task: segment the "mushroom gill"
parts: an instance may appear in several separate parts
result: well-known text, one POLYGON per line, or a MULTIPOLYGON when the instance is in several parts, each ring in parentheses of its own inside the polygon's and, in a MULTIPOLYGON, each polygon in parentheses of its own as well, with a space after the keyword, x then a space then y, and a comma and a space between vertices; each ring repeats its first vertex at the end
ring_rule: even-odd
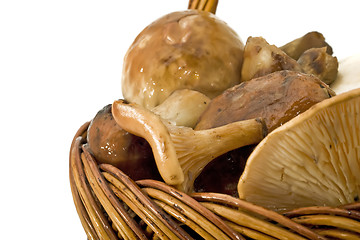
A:
POLYGON ((359 201, 360 190, 360 88, 325 100, 315 105, 308 110, 273 131, 258 145, 250 156, 238 184, 239 197, 246 200, 278 211, 292 208, 308 206, 335 206, 359 201))

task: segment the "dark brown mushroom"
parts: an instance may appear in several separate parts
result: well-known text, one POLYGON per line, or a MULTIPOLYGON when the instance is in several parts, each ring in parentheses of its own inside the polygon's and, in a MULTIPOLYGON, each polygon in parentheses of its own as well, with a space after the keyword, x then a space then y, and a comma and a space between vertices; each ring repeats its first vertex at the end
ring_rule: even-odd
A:
POLYGON ((94 156, 98 163, 108 163, 120 169, 130 176, 133 180, 146 179, 161 179, 160 175, 157 169, 151 148, 147 141, 124 130, 117 124, 112 115, 111 104, 109 104, 98 112, 91 122, 88 129, 87 140, 90 151, 94 156))

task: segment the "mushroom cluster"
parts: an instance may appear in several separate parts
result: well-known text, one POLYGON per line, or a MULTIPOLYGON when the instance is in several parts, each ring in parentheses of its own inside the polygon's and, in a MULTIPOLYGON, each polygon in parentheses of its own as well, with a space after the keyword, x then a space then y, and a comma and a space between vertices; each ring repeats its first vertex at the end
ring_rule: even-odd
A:
POLYGON ((360 120, 360 94, 358 90, 336 96, 345 84, 349 90, 353 78, 348 69, 356 69, 347 62, 340 62, 340 66, 329 45, 321 33, 311 32, 281 47, 269 44, 263 37, 249 37, 244 45, 237 33, 215 15, 216 6, 207 6, 201 9, 191 9, 166 15, 153 22, 140 33, 127 52, 124 61, 122 80, 122 91, 124 99, 117 100, 97 113, 89 126, 87 140, 90 151, 99 163, 109 163, 119 168, 135 180, 150 178, 160 180, 185 192, 202 191, 215 191, 230 194, 276 210, 306 205, 333 205, 351 202, 359 198, 360 174, 359 132, 360 120), (309 193, 318 195, 312 198, 307 197, 309 193))

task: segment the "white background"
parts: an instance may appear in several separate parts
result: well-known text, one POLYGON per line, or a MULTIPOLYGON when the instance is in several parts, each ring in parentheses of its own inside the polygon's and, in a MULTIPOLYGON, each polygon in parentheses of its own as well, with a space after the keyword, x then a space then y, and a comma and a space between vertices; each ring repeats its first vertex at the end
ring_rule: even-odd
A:
MULTIPOLYGON (((78 127, 93 117, 100 108, 122 96, 120 84, 123 57, 128 47, 139 32, 152 21, 169 12, 187 9, 187 0, 168 1, 164 0, 98 1, 89 0, 33 1, 8 0, 0 2, 0 94, 1 114, 0 121, 1 156, 0 193, 1 239, 87 239, 73 205, 68 178, 68 159, 70 143, 78 127)), ((318 0, 286 1, 255 1, 223 0, 219 3, 217 15, 231 26, 245 42, 248 36, 263 36, 269 43, 280 46, 313 30, 322 32, 334 50, 334 54, 340 59, 360 52, 360 41, 358 8, 355 1, 322 1, 318 0)))

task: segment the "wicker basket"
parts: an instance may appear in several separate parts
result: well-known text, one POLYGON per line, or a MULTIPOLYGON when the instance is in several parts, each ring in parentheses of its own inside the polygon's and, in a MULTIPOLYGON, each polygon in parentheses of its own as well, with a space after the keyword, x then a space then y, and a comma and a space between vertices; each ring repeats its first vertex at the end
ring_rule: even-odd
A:
POLYGON ((307 207, 280 214, 227 195, 215 193, 195 193, 189 196, 161 182, 150 180, 143 180, 135 182, 118 169, 108 164, 97 164, 94 158, 87 150, 86 139, 87 129, 90 123, 86 123, 78 130, 71 145, 70 158, 70 183, 75 206, 88 239, 327 239, 360 239, 360 202, 336 208, 328 207, 307 207))
MULTIPOLYGON (((195 193, 190 196, 171 187, 162 182, 151 180, 143 180, 135 182, 118 169, 111 165, 103 164, 98 165, 94 158, 88 151, 86 139, 89 123, 85 123, 77 132, 72 143, 70 153, 70 183, 75 206, 88 239, 250 239, 360 239, 360 202, 335 208, 329 207, 308 207, 294 210, 281 214, 228 195, 213 193, 195 193)), ((200 9, 215 13, 218 0, 190 0, 189 8, 200 9)))

